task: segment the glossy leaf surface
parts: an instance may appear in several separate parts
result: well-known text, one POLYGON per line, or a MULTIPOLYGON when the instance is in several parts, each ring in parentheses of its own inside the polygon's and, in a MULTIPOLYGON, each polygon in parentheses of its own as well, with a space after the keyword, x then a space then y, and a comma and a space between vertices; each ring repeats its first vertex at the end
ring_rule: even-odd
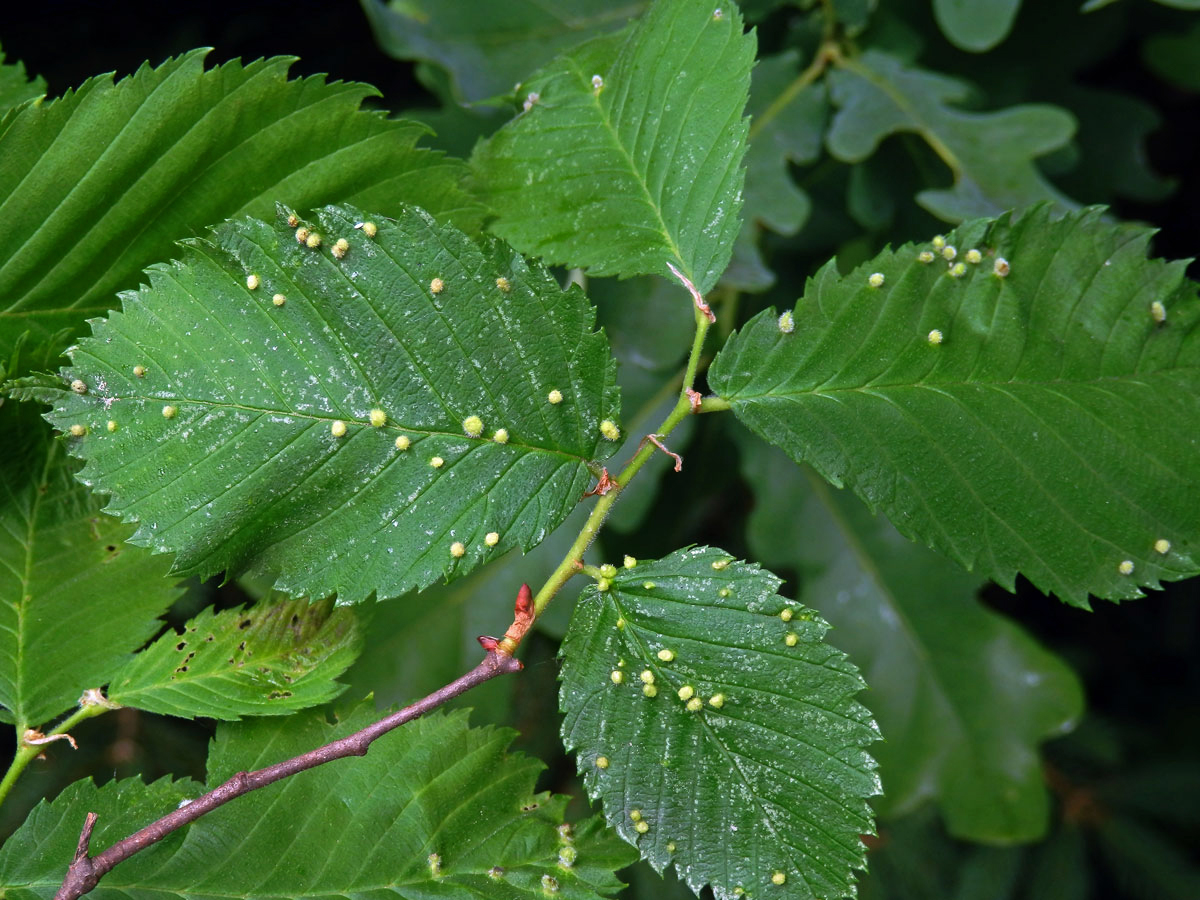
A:
POLYGON ((99 512, 101 503, 71 477, 78 467, 38 416, 36 406, 8 401, 0 407, 0 587, 0 720, 37 728, 75 705, 85 689, 98 688, 162 625, 158 620, 179 594, 174 581, 166 577, 169 561, 123 542, 132 529, 99 512))
POLYGON ((955 183, 951 189, 921 190, 916 199, 933 214, 952 223, 1028 206, 1040 201, 1052 201, 1063 207, 1074 205, 1047 182, 1034 165, 1033 159, 1065 146, 1076 127, 1069 112, 1044 104, 1028 104, 986 113, 965 111, 952 105, 968 98, 968 84, 957 79, 909 66, 896 57, 878 50, 869 50, 857 57, 844 60, 828 76, 831 98, 837 107, 826 141, 831 154, 845 162, 859 162, 871 155, 882 140, 895 132, 914 132, 922 137, 950 169, 955 183))
POLYGON ((906 539, 849 493, 832 488, 807 467, 797 467, 781 452, 748 435, 740 443, 743 473, 754 489, 755 505, 747 530, 751 548, 767 564, 801 571, 803 599, 834 626, 829 642, 847 651, 869 685, 861 701, 870 708, 887 739, 873 748, 885 793, 873 803, 880 816, 895 819, 927 801, 935 802, 949 832, 959 839, 1004 844, 1040 839, 1050 820, 1050 803, 1038 743, 1069 731, 1083 714, 1083 689, 1073 671, 1014 622, 975 599, 983 580, 925 547, 906 539))
POLYGON ((428 130, 418 123, 388 120, 380 113, 360 109, 363 100, 378 94, 371 86, 313 78, 287 80, 292 58, 278 57, 244 65, 235 61, 204 71, 205 50, 196 50, 114 83, 111 75, 93 78, 60 99, 25 107, 0 124, 0 356, 7 356, 17 337, 27 331, 42 341, 61 329, 79 330, 86 319, 114 306, 115 292, 137 287, 143 268, 175 254, 175 243, 227 218, 270 215, 279 200, 303 210, 337 200, 394 213, 404 201, 469 227, 479 223, 479 207, 458 186, 464 166, 414 145, 428 130))
POLYGON ((331 700, 346 688, 334 680, 354 661, 363 641, 353 612, 347 607, 332 608, 329 602, 314 604, 302 599, 215 612, 208 609, 186 624, 183 633, 169 631, 136 656, 113 677, 107 696, 115 702, 147 711, 189 718, 200 716, 232 721, 247 715, 283 715, 331 700))
MULTIPOLYGON (((579 825, 568 843, 559 833, 567 798, 533 793, 540 762, 507 751, 513 731, 467 728, 465 713, 420 718, 377 741, 366 757, 340 760, 296 775, 219 809, 119 865, 93 893, 100 900, 132 896, 298 898, 321 900, 355 896, 474 898, 544 898, 543 877, 554 879, 564 900, 589 900, 614 894, 621 886, 613 871, 631 862, 632 853, 594 817, 579 825), (564 847, 574 848, 573 866, 559 865, 564 847)), ((0 885, 8 898, 52 897, 72 856, 85 809, 100 815, 91 845, 95 853, 205 790, 188 779, 169 784, 165 779, 149 786, 137 780, 113 781, 97 789, 90 781, 76 782, 51 803, 42 802, 0 852, 0 885)), ((369 725, 374 714, 362 708, 331 726, 319 714, 307 713, 284 719, 261 719, 219 729, 209 757, 209 789, 239 771, 262 768, 369 725)))
POLYGON ((717 10, 704 0, 658 0, 636 24, 613 36, 600 37, 561 57, 520 86, 529 107, 478 149, 472 163, 478 187, 498 216, 491 229, 519 249, 565 265, 588 267, 592 275, 670 274, 666 263, 672 263, 704 292, 713 286, 726 266, 738 228, 748 121, 743 118, 755 50, 754 36, 743 33, 741 17, 734 5, 717 10))
POLYGON ((1181 264, 1146 260, 1146 230, 1107 224, 1092 210, 1056 220, 1044 206, 1020 218, 972 221, 945 238, 962 263, 971 247, 980 250, 980 264, 963 263, 963 277, 953 277, 942 255, 925 264, 918 258, 931 244, 889 250, 843 277, 831 263, 811 279, 793 314, 794 332, 781 332, 772 310, 755 318, 723 349, 709 373, 709 384, 753 430, 836 485, 846 484, 905 533, 1011 589, 1017 572, 1068 602, 1085 605, 1089 594, 1114 599, 1142 596, 1140 588, 1200 572, 1200 447, 1195 438, 1200 412, 1200 304, 1181 264), (1002 258, 1011 269, 1006 278, 993 273, 1002 258))
POLYGON ((841 897, 852 890, 853 870, 864 867, 865 851, 859 836, 874 830, 866 798, 880 790, 873 763, 864 748, 879 737, 869 713, 853 697, 864 684, 845 656, 822 640, 828 625, 803 606, 777 595, 778 578, 714 548, 696 548, 620 571, 605 591, 588 589, 581 597, 564 643, 561 698, 564 742, 575 751, 590 795, 601 798, 609 823, 659 871, 672 863, 694 892, 709 883, 717 896, 841 897))
POLYGON ((282 210, 275 225, 248 220, 221 226, 212 240, 189 244, 183 261, 151 270, 150 286, 124 297, 124 310, 94 324, 94 336, 81 341, 63 377, 85 382, 88 392, 42 392, 57 408, 48 416, 61 430, 82 422, 90 429, 71 449, 89 460, 82 479, 113 498, 106 510, 141 523, 133 541, 178 553, 178 569, 206 575, 227 569, 280 573, 276 586, 290 593, 357 602, 373 592, 385 598, 465 571, 514 547, 531 548, 566 516, 589 485, 591 461, 610 452, 599 425, 618 416, 614 366, 587 301, 577 287, 564 292, 546 272, 494 241, 483 247, 414 209, 394 222, 377 218, 373 238, 355 210, 329 207, 304 228, 324 238, 319 248, 297 242, 282 210))

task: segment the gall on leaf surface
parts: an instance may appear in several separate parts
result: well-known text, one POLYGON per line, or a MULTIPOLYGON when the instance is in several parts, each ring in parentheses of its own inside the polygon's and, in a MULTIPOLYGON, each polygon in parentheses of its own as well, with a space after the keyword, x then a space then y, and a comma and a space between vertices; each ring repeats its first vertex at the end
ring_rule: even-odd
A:
POLYGON ((181 634, 171 629, 139 653, 112 677, 107 696, 121 705, 157 713, 190 718, 202 716, 229 721, 252 715, 284 715, 334 699, 347 687, 334 681, 355 661, 363 642, 355 611, 347 607, 333 607, 331 600, 313 604, 303 599, 277 602, 264 601, 252 607, 215 612, 207 609, 186 624, 181 634))
POLYGON ((659 0, 634 24, 615 35, 597 38, 556 60, 519 87, 528 108, 478 148, 472 162, 476 185, 497 216, 491 229, 520 250, 559 264, 588 267, 592 275, 669 274, 670 261, 703 292, 710 290, 726 267, 739 226, 748 120, 744 116, 756 44, 753 34, 743 34, 741 17, 734 3, 717 5, 703 0, 659 0))
POLYGON ((124 542, 133 529, 99 512, 101 503, 72 477, 79 467, 39 416, 36 405, 11 401, 0 403, 0 713, 0 720, 23 727, 38 727, 76 705, 84 689, 101 687, 162 625, 158 618, 181 594, 174 579, 167 577, 170 561, 124 542))
POLYGON ((1181 264, 1146 259, 1149 230, 1106 223, 1096 208, 1057 217, 1044 205, 1019 216, 970 222, 944 238, 958 260, 950 265, 936 242, 888 250, 843 277, 832 262, 814 275, 793 312, 794 331, 782 334, 770 309, 747 324, 724 348, 709 371, 710 386, 752 430, 838 486, 847 485, 905 534, 1011 589, 1017 572, 1071 604, 1086 605, 1088 594, 1110 599, 1139 597, 1142 589, 1200 573, 1200 442, 1200 304, 1181 264), (965 262, 972 248, 980 252, 979 263, 965 262))
POLYGON ((562 731, 566 746, 575 752, 590 796, 601 799, 608 822, 659 871, 672 864, 694 892, 710 884, 718 897, 840 898, 853 891, 853 870, 866 866, 861 835, 874 832, 867 798, 880 791, 874 763, 864 748, 880 737, 869 712, 853 698, 866 685, 843 653, 823 641, 828 625, 802 605, 778 595, 779 578, 714 548, 694 548, 618 571, 605 592, 590 587, 581 596, 563 644, 560 705, 565 715, 562 731))
MULTIPOLYGON (((514 731, 468 727, 465 712, 424 716, 377 740, 366 757, 338 760, 273 784, 216 810, 120 864, 97 888, 99 897, 134 896, 339 900, 348 896, 437 897, 459 900, 546 900, 542 878, 554 879, 562 900, 597 900, 614 895, 622 886, 614 871, 631 863, 635 855, 594 817, 560 833, 568 797, 533 792, 542 763, 508 750, 514 731), (574 849, 572 866, 560 864, 566 847, 574 849)), ((220 725, 209 754, 207 787, 187 779, 146 784, 133 778, 95 786, 90 779, 73 783, 51 802, 42 801, 0 851, 0 887, 7 897, 52 897, 73 855, 85 809, 99 814, 92 840, 93 854, 241 771, 262 768, 348 735, 376 720, 370 704, 363 704, 331 725, 319 711, 220 725)))
POLYGON ((84 381, 87 392, 43 389, 37 396, 55 404, 48 417, 61 431, 83 422, 89 431, 70 448, 88 461, 81 480, 112 497, 105 511, 139 523, 133 542, 177 553, 176 570, 204 576, 224 570, 280 573, 275 586, 290 594, 357 602, 374 592, 382 599, 462 573, 517 546, 527 551, 564 519, 590 484, 592 461, 610 452, 599 423, 620 418, 614 368, 603 333, 594 332, 594 312, 577 286, 564 292, 548 273, 494 240, 481 246, 415 208, 393 221, 331 206, 301 227, 309 242, 299 243, 282 208, 274 225, 249 219, 218 226, 212 239, 189 242, 182 260, 150 269, 150 285, 123 296, 123 310, 93 323, 93 335, 72 348, 62 382, 84 381), (472 416, 484 426, 476 438, 463 429, 472 416), (553 407, 545 399, 552 388, 567 398, 553 407))
POLYGON ((205 70, 207 50, 200 48, 115 82, 111 74, 92 78, 60 98, 24 106, 0 122, 0 357, 7 357, 19 336, 27 332, 37 341, 53 341, 60 330, 81 334, 85 320, 113 307, 116 292, 136 288, 142 269, 175 253, 175 242, 199 234, 214 222, 245 216, 270 217, 277 200, 305 210, 338 200, 392 214, 404 203, 419 205, 439 218, 471 230, 480 224, 482 209, 460 186, 465 164, 416 145, 430 130, 420 123, 388 119, 383 112, 363 110, 362 103, 379 93, 369 85, 325 80, 324 76, 288 79, 292 56, 242 63, 236 60, 205 70))

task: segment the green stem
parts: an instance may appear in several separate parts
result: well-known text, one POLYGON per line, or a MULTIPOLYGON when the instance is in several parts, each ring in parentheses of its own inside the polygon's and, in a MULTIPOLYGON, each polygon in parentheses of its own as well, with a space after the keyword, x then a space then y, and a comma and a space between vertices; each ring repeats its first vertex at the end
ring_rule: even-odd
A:
POLYGON ((728 400, 715 396, 710 396, 702 399, 698 412, 701 413, 709 413, 729 410, 732 407, 728 400))
MULTIPOLYGON (((538 592, 534 599, 534 616, 540 614, 571 576, 582 570, 583 554, 598 534, 611 508, 624 489, 657 449, 652 443, 646 441, 616 478, 608 492, 600 497, 580 532, 563 559, 538 592)), ((691 401, 688 391, 692 388, 701 358, 704 341, 710 325, 709 319, 697 309, 695 313, 696 331, 684 374, 678 401, 654 433, 658 438, 665 438, 692 412, 691 401)))
MULTIPOLYGON (((16 732, 17 738, 17 748, 12 762, 0 783, 0 807, 25 769, 46 747, 42 744, 29 744, 23 739, 28 729, 25 725, 18 724, 16 732)), ((66 734, 79 723, 102 714, 112 708, 99 704, 89 704, 81 707, 48 733, 47 738, 66 734)))

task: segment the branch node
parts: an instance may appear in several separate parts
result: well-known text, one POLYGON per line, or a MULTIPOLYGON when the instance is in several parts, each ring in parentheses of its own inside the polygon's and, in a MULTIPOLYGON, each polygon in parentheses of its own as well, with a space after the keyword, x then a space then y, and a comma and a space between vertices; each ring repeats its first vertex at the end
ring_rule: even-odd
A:
POLYGON ((702 394, 698 391, 690 387, 685 390, 689 400, 691 411, 694 414, 699 414, 702 402, 702 394))
POLYGON ((602 468, 601 474, 595 487, 584 493, 580 499, 582 500, 589 496, 603 496, 611 491, 617 486, 617 482, 611 478, 606 468, 602 468))

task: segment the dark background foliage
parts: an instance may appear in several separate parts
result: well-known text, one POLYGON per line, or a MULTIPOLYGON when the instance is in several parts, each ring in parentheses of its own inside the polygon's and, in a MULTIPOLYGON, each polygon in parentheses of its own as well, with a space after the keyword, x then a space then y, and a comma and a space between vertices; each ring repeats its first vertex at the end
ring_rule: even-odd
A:
MULTIPOLYGON (((1185 860, 1200 844, 1200 665, 1196 655, 1200 590, 1194 580, 1122 606, 1099 602, 1090 614, 1046 598, 1024 584, 1014 596, 996 587, 985 590, 984 601, 1015 619, 1074 667, 1085 683, 1089 711, 1077 731, 1046 746, 1046 775, 1056 799, 1051 838, 1038 848, 996 849, 955 843, 928 813, 880 823, 866 895, 873 897, 1180 897, 1200 876, 1185 860)), ((1074 2, 1026 2, 1008 39, 988 54, 971 55, 941 39, 927 3, 913 1, 882 4, 924 44, 921 65, 986 86, 988 106, 1043 101, 1071 107, 1072 92, 1084 86, 1131 94, 1156 111, 1161 121, 1145 140, 1146 171, 1174 180, 1174 190, 1162 194, 1125 188, 1132 173, 1105 165, 1104 137, 1127 123, 1100 115, 1077 135, 1080 157, 1042 160, 1060 189, 1082 202, 1108 203, 1120 219, 1146 221, 1161 229, 1154 251, 1169 258, 1192 257, 1200 247, 1200 95, 1165 81, 1145 63, 1149 39, 1188 29, 1195 16, 1142 0, 1124 0, 1085 16, 1074 2)), ((213 46, 210 62, 284 54, 299 56, 293 75, 327 72, 334 79, 366 81, 380 88, 386 109, 438 108, 440 100, 422 87, 412 64, 393 61, 377 48, 361 10, 354 3, 272 2, 185 5, 133 0, 124 3, 48 2, 8 6, 0 19, 4 54, 45 78, 55 96, 96 74, 115 70, 120 76, 197 46, 213 46)), ((0 830, 8 834, 29 804, 79 777, 202 775, 207 726, 124 711, 80 727, 78 753, 55 750, 52 764, 36 763, 20 786, 0 830)), ((752 504, 720 422, 704 417, 689 449, 693 458, 728 461, 717 469, 686 467, 683 476, 664 480, 653 511, 620 542, 653 557, 690 542, 714 543, 745 554, 744 524, 752 504)), ((873 230, 865 230, 844 212, 846 169, 826 163, 795 174, 820 211, 772 262, 779 282, 767 295, 743 297, 744 317, 770 302, 795 300, 804 276, 835 251, 842 259, 862 258, 887 242, 909 240, 940 229, 937 221, 910 203, 873 230)), ((503 685, 525 748, 551 763, 546 786, 578 792, 558 741, 553 639, 540 635, 529 644, 527 675, 503 685)), ((762 1, 747 4, 748 17, 759 22, 762 53, 793 43, 801 12, 762 1)), ((897 184, 919 181, 931 154, 912 137, 890 137, 880 152, 897 184)), ((237 585, 193 584, 174 612, 178 622, 206 604, 235 605, 247 599, 237 585)), ((633 893, 662 893, 644 870, 636 871, 633 893)), ((374 689, 400 699, 410 688, 399 683, 374 689)), ((791 581, 786 591, 795 593, 797 572, 780 572, 791 581)))

